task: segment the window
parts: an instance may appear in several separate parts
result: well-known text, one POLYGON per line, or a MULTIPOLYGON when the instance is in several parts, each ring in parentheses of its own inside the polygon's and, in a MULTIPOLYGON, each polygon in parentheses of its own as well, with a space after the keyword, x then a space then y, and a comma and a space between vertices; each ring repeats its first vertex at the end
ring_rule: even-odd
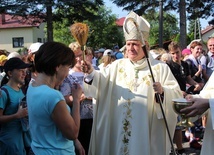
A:
POLYGON ((13 40, 13 48, 20 47, 24 47, 24 38, 22 37, 16 37, 18 38, 13 38, 12 42, 13 40))
POLYGON ((42 42, 42 39, 40 38, 37 39, 38 42, 42 42))

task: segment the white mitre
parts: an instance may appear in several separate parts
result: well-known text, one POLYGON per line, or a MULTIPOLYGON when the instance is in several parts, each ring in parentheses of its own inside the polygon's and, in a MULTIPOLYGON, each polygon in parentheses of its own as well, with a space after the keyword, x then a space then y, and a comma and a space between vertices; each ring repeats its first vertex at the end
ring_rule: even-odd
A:
POLYGON ((139 40, 144 44, 145 41, 148 41, 150 28, 150 24, 142 17, 137 15, 135 12, 131 11, 127 16, 125 19, 123 26, 123 29, 126 42, 128 40, 139 40))

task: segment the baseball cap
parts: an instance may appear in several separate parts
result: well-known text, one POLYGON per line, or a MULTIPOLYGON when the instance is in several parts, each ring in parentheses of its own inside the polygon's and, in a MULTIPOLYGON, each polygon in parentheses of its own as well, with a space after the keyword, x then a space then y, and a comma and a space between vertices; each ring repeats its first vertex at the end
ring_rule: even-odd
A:
POLYGON ((102 53, 106 50, 104 48, 101 48, 97 51, 102 53))
POLYGON ((150 53, 154 59, 156 59, 161 55, 159 53, 152 50, 151 49, 150 53))
POLYGON ((43 43, 37 42, 32 44, 31 44, 28 50, 28 53, 34 53, 38 51, 41 45, 43 45, 43 43))
POLYGON ((22 61, 20 58, 14 57, 15 58, 10 58, 9 61, 8 59, 4 65, 4 67, 3 67, 6 73, 9 71, 11 71, 15 69, 23 69, 31 67, 31 64, 28 64, 22 61))
POLYGON ((114 55, 112 50, 111 49, 107 49, 106 51, 105 49, 103 56, 113 56, 114 55))
POLYGON ((16 57, 21 59, 21 55, 17 52, 11 52, 7 57, 8 60, 12 58, 16 57))
POLYGON ((1 63, 6 60, 7 60, 7 56, 5 55, 0 55, 0 63, 1 63))
POLYGON ((119 47, 120 46, 116 45, 115 44, 114 49, 119 49, 119 47))

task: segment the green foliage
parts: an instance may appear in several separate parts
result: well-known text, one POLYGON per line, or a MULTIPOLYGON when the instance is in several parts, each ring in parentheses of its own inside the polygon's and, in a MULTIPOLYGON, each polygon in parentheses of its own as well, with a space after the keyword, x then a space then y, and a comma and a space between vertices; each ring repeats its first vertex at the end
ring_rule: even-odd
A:
POLYGON ((17 52, 21 55, 26 55, 28 51, 27 47, 24 47, 17 50, 17 52))
POLYGON ((98 18, 98 16, 97 12, 99 9, 103 4, 103 0, 97 0, 93 1, 89 0, 85 1, 86 0, 75 0, 71 1, 65 0, 64 1, 61 5, 58 5, 57 9, 54 10, 57 10, 54 15, 55 22, 56 21, 61 21, 61 19, 67 18, 68 20, 72 22, 70 24, 74 23, 71 21, 80 21, 89 20, 93 20, 97 18, 98 18))
MULTIPOLYGON (((194 33, 192 32, 193 33, 188 33, 186 39, 187 44, 189 44, 193 39, 194 41, 194 33)), ((180 43, 180 34, 177 34, 175 38, 171 40, 179 43, 180 43)))
POLYGON ((189 14, 188 18, 191 19, 204 18, 204 19, 210 16, 214 16, 214 5, 213 1, 207 0, 189 0, 191 1, 187 1, 187 6, 189 6, 185 8, 187 8, 188 16, 189 14))
POLYGON ((58 10, 62 12, 60 13, 54 14, 54 20, 60 20, 60 17, 68 18, 68 17, 72 18, 81 19, 87 19, 93 15, 91 12, 94 11, 92 10, 97 11, 100 6, 103 5, 103 0, 92 0, 94 1, 88 0, 38 0, 34 1, 30 0, 7 0, 5 1, 1 1, 0 13, 1 12, 6 10, 8 11, 16 14, 17 15, 23 15, 21 16, 29 15, 40 16, 38 17, 46 19, 47 15, 46 12, 47 7, 51 6, 53 11, 54 10, 58 10), (70 12, 72 7, 73 12, 74 13, 70 12))
MULTIPOLYGON (((103 47, 107 48, 111 48, 115 45, 119 45, 121 48, 123 45, 124 39, 123 35, 116 25, 115 20, 116 22, 116 16, 111 14, 112 12, 106 8, 102 7, 98 10, 97 14, 99 15, 99 18, 96 18, 92 21, 86 20, 82 22, 86 23, 89 27, 89 34, 87 42, 87 45, 96 49, 103 47)), ((56 41, 64 43, 68 46, 71 42, 75 41, 73 37, 74 36, 71 36, 70 30, 69 28, 72 23, 67 19, 63 17, 62 22, 54 22, 54 41, 56 41)))
POLYGON ((211 25, 214 25, 214 18, 212 19, 208 22, 210 26, 211 25))
POLYGON ((139 15, 151 15, 148 13, 152 10, 157 12, 159 10, 161 2, 162 2, 163 6, 163 11, 174 11, 179 13, 180 17, 180 44, 182 48, 186 46, 186 36, 187 38, 186 29, 186 18, 188 19, 192 19, 194 20, 198 18, 206 18, 212 16, 214 16, 214 5, 213 1, 209 0, 181 0, 152 0, 148 1, 136 0, 110 0, 118 6, 123 7, 123 9, 129 11, 133 10, 135 12, 139 15), (188 13, 187 15, 185 11, 189 12, 188 13))
POLYGON ((68 19, 65 19, 65 18, 61 21, 63 22, 54 22, 53 25, 54 29, 53 33, 54 31, 53 35, 54 41, 60 42, 65 44, 68 45, 75 40, 73 39, 72 39, 69 27, 70 25, 68 19))
POLYGON ((200 37, 200 35, 201 31, 200 33, 201 27, 201 26, 198 19, 196 20, 190 20, 188 27, 188 35, 192 40, 197 39, 201 38, 200 37))
MULTIPOLYGON (((191 19, 202 18, 206 18, 210 16, 214 16, 214 5, 213 1, 209 0, 186 0, 186 6, 188 14, 188 18, 191 19)), ((148 14, 148 11, 151 10, 158 10, 160 2, 160 0, 151 0, 147 1, 137 0, 110 0, 118 6, 121 7, 123 7, 124 10, 130 11, 132 10, 136 12, 137 14, 142 15, 148 14)), ((179 12, 180 6, 179 7, 180 0, 162 0, 163 4, 163 7, 164 11, 175 11, 179 12)))
POLYGON ((194 36, 195 22, 195 20, 190 20, 189 23, 188 27, 188 31, 189 33, 193 33, 193 37, 194 36))
POLYGON ((6 1, 1 1, 0 12, 5 12, 23 16, 27 18, 30 14, 33 17, 38 17, 41 19, 45 19, 43 20, 47 22, 47 37, 48 41, 52 41, 53 39, 53 29, 52 25, 53 21, 62 21, 63 19, 67 19, 73 23, 73 21, 77 20, 82 21, 87 19, 88 20, 92 20, 97 17, 97 14, 95 13, 103 3, 103 0, 92 0, 94 1, 88 0, 38 0, 34 1, 30 0, 8 0, 6 1), (52 11, 53 9, 54 13, 52 11))
POLYGON ((175 36, 176 37, 171 40, 178 43, 180 42, 180 34, 178 34, 175 36))
POLYGON ((102 18, 94 20, 93 22, 89 22, 88 20, 88 23, 90 30, 91 33, 88 40, 88 45, 95 48, 105 47, 106 48, 111 48, 115 45, 119 45, 121 48, 123 45, 123 39, 124 39, 123 35, 119 30, 115 22, 116 21, 116 17, 115 15, 111 15, 111 11, 109 9, 102 7, 101 7, 98 12, 98 13, 102 18))
MULTIPOLYGON (((172 39, 176 37, 176 36, 179 32, 179 29, 177 25, 177 20, 175 16, 168 13, 164 13, 163 16, 163 40, 166 41, 172 40, 172 39)), ((153 15, 151 14, 145 16, 145 17, 149 22, 151 26, 150 33, 149 42, 151 46, 158 44, 159 38, 159 23, 157 22, 159 17, 158 13, 154 13, 153 15)))
POLYGON ((192 33, 188 33, 187 36, 187 43, 190 43, 193 39, 194 41, 194 32, 190 32, 192 33))

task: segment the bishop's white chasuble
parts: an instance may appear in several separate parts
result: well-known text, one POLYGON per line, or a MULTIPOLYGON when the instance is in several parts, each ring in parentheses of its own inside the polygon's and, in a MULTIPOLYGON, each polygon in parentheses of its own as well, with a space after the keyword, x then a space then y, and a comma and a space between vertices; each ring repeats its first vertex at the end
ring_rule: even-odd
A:
MULTIPOLYGON (((112 63, 108 69, 101 71, 93 71, 94 77, 91 85, 84 83, 84 94, 93 97, 97 100, 94 106, 94 117, 91 141, 89 151, 89 155, 168 155, 171 147, 166 128, 159 104, 155 100, 154 96, 155 96, 152 84, 153 84, 150 72, 145 58, 139 62, 134 63, 127 59, 121 59, 112 63)), ((181 98, 182 94, 178 84, 167 65, 151 58, 151 63, 154 76, 156 82, 160 82, 164 90, 164 99, 162 104, 167 120, 171 136, 173 137, 177 120, 177 118, 172 106, 172 99, 181 98)))

